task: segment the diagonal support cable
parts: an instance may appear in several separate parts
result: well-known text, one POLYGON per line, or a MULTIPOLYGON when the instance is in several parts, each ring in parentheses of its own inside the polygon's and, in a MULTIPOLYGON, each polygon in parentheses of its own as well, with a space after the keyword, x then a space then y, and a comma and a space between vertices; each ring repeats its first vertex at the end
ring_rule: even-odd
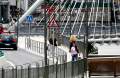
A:
POLYGON ((111 33, 111 28, 110 24, 111 26, 110 21, 111 23, 110 18, 111 18, 110 15, 110 0, 107 0, 108 4, 108 21, 109 31, 109 35, 108 33, 110 39, 111 33))
MULTIPOLYGON (((37 25, 39 25, 44 19, 44 15, 43 17, 40 21, 40 23, 39 21, 37 25)), ((50 9, 51 8, 52 8, 56 1, 51 5, 50 9)), ((48 11, 45 13, 48 14, 48 11)))
MULTIPOLYGON (((85 12, 87 11, 83 12, 82 18, 79 28, 77 35, 81 34, 80 33, 81 28, 84 20, 85 18, 85 14, 87 14, 85 12)), ((88 8, 87 7, 86 5, 84 9, 88 8)), ((82 12, 81 11, 81 13, 82 13, 82 12)), ((85 21, 86 21, 87 20, 85 20, 85 21)))
MULTIPOLYGON (((116 23, 117 21, 116 20, 115 9, 115 4, 113 2, 113 7, 114 13, 115 25, 115 34, 117 37, 117 30, 116 23)), ((115 2, 115 0, 112 1, 115 2)))
MULTIPOLYGON (((68 6, 68 8, 67 8, 67 13, 63 19, 62 26, 64 25, 65 20, 69 12, 69 9, 70 9, 71 5, 73 3, 73 0, 71 1, 70 5, 68 6)), ((67 25, 66 26, 64 29, 66 29, 67 28, 67 25)), ((67 21, 71 20, 69 18, 67 21)), ((62 33, 64 33, 64 31, 62 33)), ((74 7, 72 8, 73 9, 74 7)), ((67 24, 69 24, 67 23, 67 24)))
POLYGON ((95 25, 93 35, 94 40, 95 38, 95 31, 97 30, 95 30, 97 26, 97 21, 98 17, 97 17, 99 5, 99 1, 101 0, 98 0, 97 4, 98 2, 97 7, 97 9, 95 17, 95 25))
POLYGON ((78 12, 76 16, 75 20, 72 27, 71 32, 72 33, 75 25, 78 18, 79 12, 80 14, 82 9, 83 3, 86 1, 82 1, 78 12))
POLYGON ((101 34, 101 38, 103 38, 104 33, 103 29, 104 31, 104 24, 103 26, 104 17, 104 13, 105 15, 104 10, 104 2, 103 0, 103 4, 102 13, 102 23, 101 34))

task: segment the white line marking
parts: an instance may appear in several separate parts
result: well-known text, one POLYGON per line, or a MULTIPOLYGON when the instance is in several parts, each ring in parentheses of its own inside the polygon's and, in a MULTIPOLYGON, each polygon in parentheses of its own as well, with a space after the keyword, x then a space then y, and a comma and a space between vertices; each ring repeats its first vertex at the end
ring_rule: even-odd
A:
POLYGON ((10 64, 11 66, 15 68, 16 67, 15 64, 14 64, 10 61, 6 60, 6 62, 10 64))

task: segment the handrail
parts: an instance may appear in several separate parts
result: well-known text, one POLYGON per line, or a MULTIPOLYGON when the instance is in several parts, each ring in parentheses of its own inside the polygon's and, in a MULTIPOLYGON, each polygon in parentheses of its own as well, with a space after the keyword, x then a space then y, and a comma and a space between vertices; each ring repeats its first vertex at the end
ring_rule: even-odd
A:
MULTIPOLYGON (((27 38, 25 38, 25 45, 26 49, 33 51, 32 53, 34 54, 41 55, 39 54, 44 54, 44 42, 41 42, 37 41, 27 38)), ((48 44, 47 48, 48 46, 48 50, 47 53, 48 51, 48 56, 52 57, 55 56, 66 55, 66 52, 63 50, 55 46, 48 44), (52 50, 52 51, 51 52, 51 50, 52 50)))

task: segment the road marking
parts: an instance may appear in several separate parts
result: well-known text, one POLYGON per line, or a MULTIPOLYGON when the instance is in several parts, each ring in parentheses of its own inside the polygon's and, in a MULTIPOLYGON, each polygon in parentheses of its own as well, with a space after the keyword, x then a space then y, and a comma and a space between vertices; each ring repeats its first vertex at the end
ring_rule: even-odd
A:
POLYGON ((10 61, 6 60, 6 62, 10 64, 11 66, 15 68, 16 67, 15 64, 14 64, 10 61))

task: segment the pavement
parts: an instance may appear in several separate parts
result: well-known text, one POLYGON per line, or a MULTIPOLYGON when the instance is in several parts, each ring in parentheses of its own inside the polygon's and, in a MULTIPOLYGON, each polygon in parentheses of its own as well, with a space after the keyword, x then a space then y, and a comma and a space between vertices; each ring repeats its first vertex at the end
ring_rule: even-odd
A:
POLYGON ((43 59, 44 58, 30 53, 25 50, 19 48, 18 51, 5 51, 5 59, 10 61, 15 65, 22 65, 26 63, 30 63, 38 61, 43 59))
POLYGON ((5 55, 6 56, 1 57, 0 60, 0 69, 1 67, 5 67, 5 68, 9 66, 11 66, 15 67, 17 65, 23 65, 27 63, 33 64, 31 63, 36 62, 38 62, 44 59, 43 58, 43 57, 35 55, 30 53, 25 50, 19 48, 17 51, 4 51, 5 55))
MULTIPOLYGON (((19 37, 18 46, 19 47, 17 51, 11 51, 13 50, 8 51, 4 51, 5 55, 1 60, 0 58, 0 67, 4 66, 3 67, 11 66, 15 67, 17 65, 22 65, 28 63, 36 62, 44 59, 44 56, 35 54, 34 55, 31 51, 27 50, 26 51, 25 44, 25 37, 19 37)), ((67 57, 68 61, 67 59, 68 62, 71 61, 71 54, 69 53, 69 49, 67 47, 63 46, 58 46, 59 48, 67 52, 67 57)), ((43 42, 44 41, 43 37, 39 36, 40 37, 31 37, 31 39, 32 39, 43 42)))
POLYGON ((4 56, 0 58, 0 68, 5 67, 12 66, 12 64, 8 61, 5 59, 4 60, 5 57, 4 56))

